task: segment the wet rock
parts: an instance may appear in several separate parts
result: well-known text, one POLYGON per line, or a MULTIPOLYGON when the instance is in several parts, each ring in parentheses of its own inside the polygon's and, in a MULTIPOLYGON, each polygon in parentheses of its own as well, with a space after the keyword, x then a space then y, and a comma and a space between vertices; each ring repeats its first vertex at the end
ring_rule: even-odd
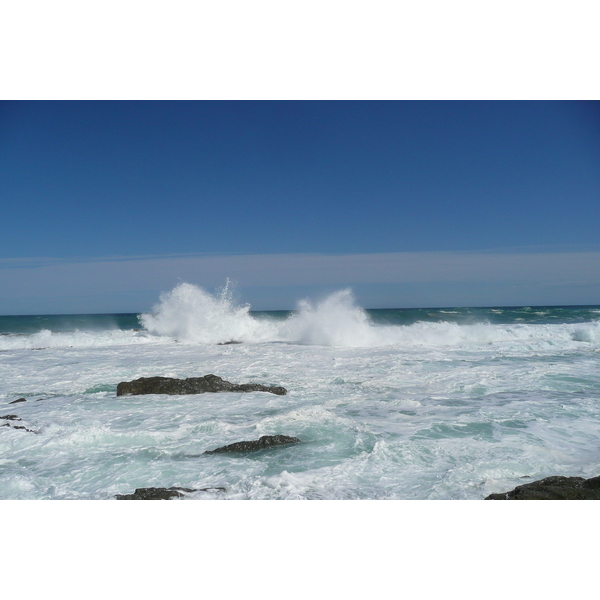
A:
POLYGON ((9 404, 13 404, 22 402, 26 402, 26 398, 19 398, 19 399, 9 402, 9 404))
POLYGON ((133 494, 121 495, 115 495, 116 499, 121 500, 167 500, 174 497, 184 497, 184 492, 189 493, 195 491, 194 489, 177 487, 163 488, 149 487, 151 488, 137 488, 133 494))
POLYGON ((204 452, 204 454, 209 454, 229 452, 247 452, 259 450, 275 446, 300 443, 302 441, 299 438, 282 435, 277 435, 273 436, 261 436, 258 440, 237 442, 226 446, 220 447, 214 450, 204 452))
POLYGON ((137 488, 133 494, 119 495, 114 496, 118 500, 168 500, 172 498, 184 497, 188 493, 199 491, 225 491, 225 488, 221 487, 216 487, 196 489, 179 487, 161 488, 152 487, 148 488, 137 488))
POLYGON ((230 340, 228 341, 219 343, 216 345, 226 345, 239 344, 243 343, 240 341, 234 340, 230 340))
POLYGON ((254 383, 244 384, 234 384, 210 373, 203 377, 182 379, 162 377, 139 378, 130 382, 120 382, 117 387, 117 396, 126 395, 157 394, 169 394, 173 395, 190 394, 199 394, 209 392, 251 392, 255 391, 268 392, 284 396, 288 391, 280 386, 266 386, 254 383))
MULTIPOLYGON (((15 425, 11 423, 4 423, 0 426, 5 427, 10 427, 14 429, 19 429, 36 434, 40 432, 38 431, 32 430, 24 426, 20 425, 15 425)), ((9 415, 0 416, 0 419, 10 421, 21 421, 22 419, 16 415, 12 414, 7 414, 9 415)))
POLYGON ((19 429, 24 430, 31 433, 38 434, 39 432, 40 431, 32 430, 24 426, 15 425, 11 426, 15 429, 19 429))
MULTIPOLYGON (((33 430, 21 425, 15 425, 12 423, 3 423, 0 427, 10 427, 16 429, 24 430, 31 433, 38 434, 40 431, 33 430)), ((11 421, 22 421, 17 415, 6 415, 0 417, 0 419, 11 421)))
POLYGON ((488 500, 600 500, 600 476, 588 479, 577 477, 553 476, 519 486, 513 490, 505 493, 493 493, 484 499, 488 500))

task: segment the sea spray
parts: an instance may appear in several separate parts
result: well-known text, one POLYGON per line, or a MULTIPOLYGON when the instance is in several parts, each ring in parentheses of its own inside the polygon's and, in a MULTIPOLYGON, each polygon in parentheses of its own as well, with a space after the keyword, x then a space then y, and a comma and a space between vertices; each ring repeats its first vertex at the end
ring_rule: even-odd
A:
MULTIPOLYGON (((249 304, 237 305, 233 300, 229 280, 226 285, 213 295, 199 287, 188 283, 182 283, 169 292, 162 294, 152 313, 141 315, 140 320, 148 332, 156 336, 166 336, 186 343, 211 344, 238 341, 249 343, 284 342, 296 344, 356 348, 395 346, 469 346, 494 343, 519 346, 525 342, 537 347, 561 343, 585 342, 593 344, 600 342, 599 322, 564 324, 558 328, 551 324, 533 323, 492 324, 488 321, 461 324, 447 321, 419 321, 403 325, 376 323, 365 310, 359 307, 350 289, 339 290, 316 302, 306 299, 299 301, 296 310, 285 320, 275 320, 252 316, 249 304)), ((439 311, 453 315, 458 311, 439 311)))
POLYGON ((351 290, 345 289, 331 294, 316 304, 312 304, 309 300, 301 300, 298 305, 298 312, 290 317, 281 327, 281 335, 291 341, 302 344, 353 347, 370 346, 376 341, 377 337, 372 323, 365 311, 357 306, 351 290))
MULTIPOLYGON (((277 316, 250 312, 249 304, 239 304, 234 301, 229 280, 226 285, 212 294, 195 285, 184 283, 161 295, 151 314, 133 315, 120 315, 121 328, 114 328, 114 315, 77 315, 77 324, 83 329, 65 330, 65 318, 55 316, 33 317, 26 323, 15 323, 15 317, 4 317, 4 330, 10 322, 14 328, 0 333, 0 351, 24 349, 83 348, 154 344, 167 344, 175 340, 188 344, 215 344, 235 341, 250 344, 280 342, 291 344, 355 348, 396 347, 400 348, 435 347, 473 348, 491 344, 503 352, 518 351, 525 343, 532 352, 557 345, 574 350, 583 343, 596 348, 600 347, 600 324, 597 311, 587 308, 550 307, 545 310, 527 311, 513 308, 465 309, 442 310, 436 309, 369 311, 358 306, 350 289, 340 290, 317 301, 306 299, 300 301, 295 311, 277 316), (530 322, 523 322, 522 314, 530 314, 530 322), (509 322, 493 323, 489 319, 504 319, 509 322), (548 315, 540 322, 541 313, 548 315)), ((68 321, 74 323, 75 316, 68 321)))
POLYGON ((267 323, 260 322, 249 314, 250 305, 236 305, 233 300, 228 279, 226 285, 214 295, 192 284, 182 283, 169 292, 161 294, 159 303, 155 305, 151 314, 142 314, 140 319, 144 327, 152 334, 171 337, 181 341, 195 343, 221 343, 232 341, 258 342, 269 340, 273 336, 267 323))
POLYGON ((275 321, 252 317, 249 304, 237 306, 233 300, 229 282, 214 295, 192 284, 182 283, 170 292, 161 295, 160 301, 153 309, 152 314, 141 315, 140 320, 149 332, 155 335, 171 337, 187 343, 221 343, 229 341, 240 341, 251 343, 281 341, 310 345, 357 347, 379 345, 382 341, 366 312, 356 305, 352 292, 348 289, 338 291, 315 303, 307 299, 299 301, 297 311, 284 321, 275 321))

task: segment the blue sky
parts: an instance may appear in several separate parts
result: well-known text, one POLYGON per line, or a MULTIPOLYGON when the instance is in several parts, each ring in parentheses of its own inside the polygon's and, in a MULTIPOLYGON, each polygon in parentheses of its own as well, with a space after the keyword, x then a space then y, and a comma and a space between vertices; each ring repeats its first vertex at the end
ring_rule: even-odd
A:
POLYGON ((0 243, 0 314, 147 311, 163 292, 184 280, 210 290, 233 278, 239 299, 258 309, 293 308, 298 299, 352 286, 362 307, 530 304, 599 304, 600 296, 600 103, 547 101, 359 101, 116 101, 26 102, 0 101, 0 196, 2 200, 2 235, 0 243))

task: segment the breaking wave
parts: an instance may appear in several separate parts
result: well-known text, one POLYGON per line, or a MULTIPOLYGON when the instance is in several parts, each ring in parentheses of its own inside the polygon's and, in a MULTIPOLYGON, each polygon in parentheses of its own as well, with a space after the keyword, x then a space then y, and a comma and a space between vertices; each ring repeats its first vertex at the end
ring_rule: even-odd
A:
POLYGON ((233 300, 229 282, 214 295, 192 284, 182 283, 169 292, 161 295, 159 303, 154 307, 152 313, 141 315, 140 321, 149 332, 156 335, 173 337, 181 341, 196 343, 223 343, 229 341, 258 342, 271 340, 276 331, 271 331, 268 323, 262 322, 249 315, 250 305, 237 306, 233 300))
POLYGON ((600 346, 600 321, 577 323, 522 323, 516 316, 512 323, 504 324, 484 322, 458 323, 444 319, 443 314, 454 316, 464 309, 438 311, 439 321, 422 320, 401 324, 386 324, 374 321, 369 312, 358 306, 351 290, 339 290, 317 301, 301 300, 294 311, 276 316, 250 312, 250 304, 236 304, 228 281, 223 288, 212 294, 195 285, 184 283, 161 295, 152 312, 137 316, 144 329, 115 328, 62 331, 43 329, 31 334, 15 333, 0 333, 0 351, 68 347, 80 348, 179 342, 189 344, 215 344, 231 342, 242 342, 251 344, 282 342, 294 344, 345 347, 367 347, 400 346, 410 347, 471 346, 485 344, 501 345, 505 349, 531 349, 557 346, 572 349, 584 344, 600 346))
POLYGON ((297 310, 283 321, 253 316, 248 305, 235 305, 228 284, 214 295, 192 284, 182 283, 171 291, 163 295, 151 314, 141 315, 140 320, 150 334, 173 337, 183 342, 198 343, 224 343, 230 341, 257 343, 280 341, 299 344, 348 347, 370 347, 396 345, 437 346, 483 344, 506 342, 518 344, 547 344, 583 342, 600 343, 600 323, 596 322, 574 325, 563 324, 559 325, 519 324, 500 325, 487 323, 459 324, 448 322, 418 322, 408 325, 384 325, 373 322, 368 313, 357 305, 351 290, 346 289, 335 292, 317 302, 303 300, 298 303, 297 310))
POLYGON ((18 350, 22 349, 41 350, 52 348, 96 348, 137 344, 160 343, 165 341, 143 332, 127 330, 83 331, 77 330, 65 332, 60 332, 43 329, 33 334, 0 334, 0 351, 18 350))

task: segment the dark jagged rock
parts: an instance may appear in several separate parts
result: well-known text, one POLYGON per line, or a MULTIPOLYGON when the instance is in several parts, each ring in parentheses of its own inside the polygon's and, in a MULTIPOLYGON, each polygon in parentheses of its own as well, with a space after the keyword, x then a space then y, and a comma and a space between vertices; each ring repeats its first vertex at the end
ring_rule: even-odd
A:
POLYGON ((119 495, 114 496, 118 500, 168 500, 172 498, 184 497, 188 493, 199 491, 225 491, 225 488, 221 487, 216 487, 197 489, 179 487, 161 488, 152 487, 148 488, 137 488, 133 494, 119 495))
POLYGON ((514 490, 504 493, 493 493, 484 499, 488 500, 600 500, 600 476, 588 479, 576 477, 552 476, 533 482, 518 486, 514 490))
POLYGON ((162 377, 144 377, 128 382, 120 382, 117 387, 117 396, 126 395, 159 394, 179 395, 184 394, 199 394, 209 392, 251 392, 255 391, 268 392, 284 396, 288 391, 280 386, 266 386, 254 383, 244 384, 233 384, 211 373, 203 377, 182 379, 162 377))
POLYGON ((230 340, 228 341, 219 343, 216 345, 226 345, 239 344, 243 343, 240 341, 234 340, 230 340))
MULTIPOLYGON (((4 423, 0 426, 5 427, 11 427, 15 429, 19 429, 24 430, 28 432, 37 434, 39 431, 32 430, 24 426, 20 425, 15 425, 11 423, 4 423)), ((0 416, 0 419, 10 421, 21 421, 22 419, 16 415, 12 414, 7 414, 9 415, 0 416)))
POLYGON ((115 495, 116 499, 121 500, 167 500, 173 497, 182 497, 185 495, 181 492, 189 493, 195 491, 194 489, 177 487, 163 488, 149 487, 151 488, 137 488, 133 494, 121 495, 115 495))
MULTIPOLYGON (((5 427, 10 427, 16 429, 24 430, 31 433, 38 434, 40 431, 33 430, 21 425, 15 425, 11 423, 4 423, 0 426, 5 427)), ((22 421, 17 415, 6 415, 0 418, 11 421, 22 421)))
POLYGON ((31 433, 38 434, 39 432, 35 430, 32 430, 24 426, 15 425, 11 426, 15 429, 21 429, 31 433))
POLYGON ((282 435, 276 435, 274 436, 261 436, 259 440, 238 442, 209 451, 207 451, 203 454, 209 454, 229 452, 248 452, 276 446, 300 443, 301 441, 299 438, 282 435))
POLYGON ((26 402, 26 398, 19 398, 19 399, 9 402, 9 404, 13 404, 22 402, 26 402))

